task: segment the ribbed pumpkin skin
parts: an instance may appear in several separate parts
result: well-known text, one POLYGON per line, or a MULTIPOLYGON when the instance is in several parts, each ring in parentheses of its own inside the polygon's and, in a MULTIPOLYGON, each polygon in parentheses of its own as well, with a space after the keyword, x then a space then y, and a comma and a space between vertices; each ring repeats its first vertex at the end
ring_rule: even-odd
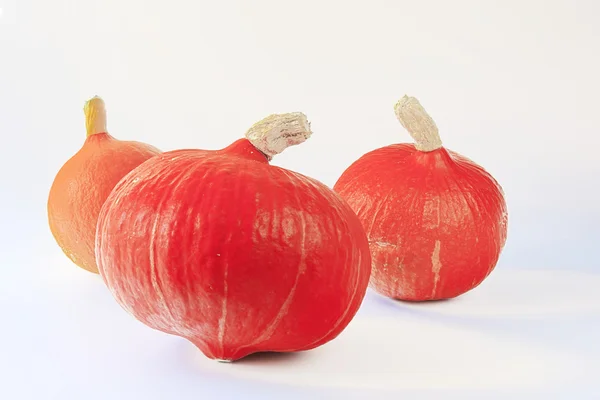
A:
POLYGON ((334 188, 348 203, 357 214, 363 225, 369 240, 373 266, 370 284, 377 292, 392 298, 411 301, 435 300, 455 297, 472 289, 481 283, 495 267, 507 237, 507 210, 502 190, 494 178, 481 167, 461 155, 443 148, 428 152, 416 150, 414 144, 395 144, 372 151, 361 157, 342 174, 334 188))
POLYGON ((91 272, 98 273, 94 252, 96 227, 98 215, 103 204, 110 192, 122 177, 146 160, 160 153, 158 149, 144 143, 118 140, 106 133, 99 133, 88 136, 81 149, 62 166, 55 178, 51 187, 47 204, 49 226, 56 241, 67 256, 78 266, 91 272))
POLYGON ((269 165, 265 157, 244 138, 219 151, 183 150, 165 153, 143 164, 119 183, 105 204, 99 217, 96 250, 101 276, 119 303, 139 320, 150 327, 189 339, 209 358, 235 360, 258 351, 286 352, 311 349, 333 339, 346 327, 357 311, 365 294, 370 274, 371 264, 367 240, 357 216, 335 193, 319 182, 296 173, 269 165))

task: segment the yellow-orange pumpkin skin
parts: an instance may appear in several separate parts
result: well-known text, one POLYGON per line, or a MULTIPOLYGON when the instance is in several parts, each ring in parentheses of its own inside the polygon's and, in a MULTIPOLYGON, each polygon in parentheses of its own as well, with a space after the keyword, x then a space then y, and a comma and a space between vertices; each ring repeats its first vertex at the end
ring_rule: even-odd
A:
MULTIPOLYGON (((106 127, 104 123, 96 124, 90 121, 89 109, 91 105, 86 105, 86 115, 88 119, 88 136, 81 149, 62 166, 55 178, 50 190, 47 206, 49 227, 56 241, 65 254, 78 266, 93 273, 98 273, 94 253, 96 225, 100 209, 116 184, 129 172, 148 159, 160 153, 155 147, 139 142, 117 140, 106 132, 93 132, 106 127)), ((103 118, 103 107, 100 113, 95 113, 90 117, 103 118)), ((101 101, 96 98, 89 101, 101 101)))

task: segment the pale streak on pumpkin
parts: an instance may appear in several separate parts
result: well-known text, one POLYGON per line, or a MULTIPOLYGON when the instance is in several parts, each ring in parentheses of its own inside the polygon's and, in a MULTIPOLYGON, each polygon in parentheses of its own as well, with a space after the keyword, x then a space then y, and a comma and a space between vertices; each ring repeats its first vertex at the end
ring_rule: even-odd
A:
POLYGON ((440 259, 440 255, 441 243, 439 239, 435 241, 434 249, 431 256, 432 268, 432 272, 434 275, 434 283, 432 291, 432 296, 436 296, 435 295, 440 277, 440 272, 442 265, 440 259))
POLYGON ((373 243, 379 247, 397 247, 397 245, 388 242, 376 241, 373 243))
POLYGON ((156 267, 155 260, 155 237, 160 217, 160 213, 157 213, 152 228, 150 236, 149 250, 149 261, 151 273, 150 272, 151 282, 152 286, 155 292, 158 296, 161 303, 164 309, 171 314, 166 302, 163 292, 158 284, 156 267))
MULTIPOLYGON (((155 261, 156 244, 155 243, 156 232, 158 228, 158 223, 161 217, 162 208, 165 201, 172 192, 166 191, 156 207, 156 215, 150 235, 149 250, 149 258, 151 283, 154 290, 158 297, 163 309, 168 313, 170 320, 168 323, 163 320, 163 329, 173 329, 173 324, 178 322, 175 318, 167 303, 162 289, 158 283, 157 272, 155 261)), ((192 173, 196 169, 183 170, 179 175, 178 175, 172 179, 172 183, 176 186, 181 182, 182 178, 192 173)), ((141 182, 136 182, 131 188, 130 190, 134 191, 136 186, 141 185, 141 182)))
POLYGON ((281 227, 283 234, 283 236, 287 242, 292 238, 295 231, 294 224, 293 216, 295 213, 293 209, 285 207, 282 212, 283 216, 281 223, 281 227))
POLYGON ((227 316, 228 287, 228 281, 227 283, 228 275, 228 269, 229 265, 227 261, 224 267, 224 276, 223 280, 224 284, 223 292, 223 298, 221 316, 218 322, 218 338, 221 348, 221 350, 224 354, 224 342, 225 324, 227 316))
POLYGON ((262 238, 266 238, 268 234, 268 225, 270 222, 270 216, 268 212, 264 211, 258 211, 255 218, 253 234, 253 242, 256 243, 259 241, 259 237, 262 238), (258 236, 256 235, 258 231, 258 236))

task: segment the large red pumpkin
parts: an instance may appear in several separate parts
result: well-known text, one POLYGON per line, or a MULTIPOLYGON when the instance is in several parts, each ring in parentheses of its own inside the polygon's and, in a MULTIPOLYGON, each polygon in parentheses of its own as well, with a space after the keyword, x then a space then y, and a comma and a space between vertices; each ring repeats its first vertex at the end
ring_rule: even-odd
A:
POLYGON ((479 165, 457 153, 443 147, 436 125, 415 98, 406 96, 396 104, 396 116, 415 140, 415 144, 409 143, 395 144, 374 150, 362 156, 344 171, 334 188, 356 212, 362 222, 369 239, 373 265, 371 285, 376 291, 388 297, 411 301, 436 300, 456 297, 478 286, 494 269, 505 244, 507 235, 507 210, 502 189, 495 179, 479 165))
POLYGON ((309 125, 302 113, 271 116, 252 127, 244 138, 219 151, 183 150, 167 152, 143 164, 125 177, 110 195, 101 212, 97 231, 96 254, 101 275, 118 302, 139 320, 150 327, 190 339, 209 359, 234 360, 259 351, 287 352, 311 349, 332 340, 345 328, 357 311, 367 288, 371 264, 367 240, 358 218, 341 198, 324 185, 315 180, 285 169, 269 165, 268 160, 288 146, 303 142, 310 134, 309 125))

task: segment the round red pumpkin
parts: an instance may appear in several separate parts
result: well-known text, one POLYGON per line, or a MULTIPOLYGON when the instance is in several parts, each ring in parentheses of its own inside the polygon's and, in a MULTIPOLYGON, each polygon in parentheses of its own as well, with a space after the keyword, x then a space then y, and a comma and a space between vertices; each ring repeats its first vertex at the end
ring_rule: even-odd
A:
POLYGON ((456 297, 478 286, 494 269, 507 239, 507 209, 502 189, 496 180, 480 166, 463 156, 443 147, 435 124, 416 99, 405 96, 396 106, 396 115, 415 140, 415 144, 409 143, 395 144, 374 150, 364 155, 347 168, 333 187, 348 203, 360 218, 369 240, 373 265, 370 285, 379 293, 392 298, 411 301, 437 300, 456 297))
POLYGON ((139 320, 150 327, 190 339, 207 357, 223 360, 235 360, 259 351, 287 352, 311 349, 332 340, 345 328, 358 310, 367 288, 371 265, 367 240, 358 218, 341 198, 320 182, 289 170, 269 165, 268 160, 286 147, 304 141, 310 133, 306 119, 301 113, 272 116, 255 125, 243 139, 220 151, 182 150, 167 152, 142 164, 119 183, 104 205, 98 223, 96 251, 100 273, 118 302, 139 320))

